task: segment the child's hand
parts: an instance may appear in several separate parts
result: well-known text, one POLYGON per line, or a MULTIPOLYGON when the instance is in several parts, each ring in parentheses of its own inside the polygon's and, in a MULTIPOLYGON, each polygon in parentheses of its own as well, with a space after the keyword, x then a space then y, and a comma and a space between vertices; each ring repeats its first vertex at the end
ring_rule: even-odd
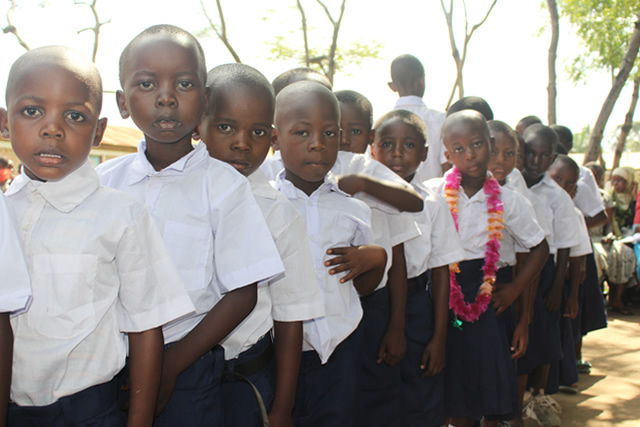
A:
POLYGON ((421 377, 430 377, 439 374, 443 369, 445 365, 445 344, 432 339, 426 346, 422 356, 420 369, 424 371, 421 377))
POLYGON ((384 362, 390 366, 393 366, 400 362, 405 355, 406 351, 406 340, 404 332, 402 329, 394 328, 388 328, 382 341, 378 353, 377 364, 384 362))
POLYGON ((364 191, 365 182, 366 178, 360 175, 356 174, 351 174, 337 177, 339 189, 353 196, 358 193, 364 191))
POLYGON ((268 414, 269 424, 272 427, 293 427, 292 417, 290 413, 288 414, 281 412, 277 411, 277 412, 272 411, 268 414))
POLYGON ((561 305, 562 293, 562 286, 552 286, 552 288, 548 290, 545 296, 545 306, 548 312, 555 312, 559 310, 561 305))
POLYGON ((515 300, 519 297, 520 293, 516 286, 514 286, 510 283, 497 283, 492 293, 492 301, 494 310, 496 315, 498 315, 505 311, 515 300))
POLYGON ((162 413, 162 412, 168 403, 174 391, 179 373, 175 372, 167 362, 166 357, 163 364, 160 386, 156 406, 156 416, 162 413))
POLYGON ((360 275, 377 267, 377 263, 379 247, 374 245, 363 245, 361 246, 355 246, 327 249, 327 255, 337 255, 337 256, 324 262, 326 267, 336 266, 328 271, 331 276, 345 271, 349 271, 349 273, 340 279, 340 283, 344 283, 354 279, 360 275))
POLYGON ((575 319, 577 317, 579 308, 578 299, 577 295, 573 296, 570 295, 567 301, 566 300, 565 308, 563 316, 571 319, 575 319))
POLYGON ((524 356, 526 352, 528 344, 528 322, 518 322, 518 323, 514 331, 511 347, 512 359, 518 359, 524 356))

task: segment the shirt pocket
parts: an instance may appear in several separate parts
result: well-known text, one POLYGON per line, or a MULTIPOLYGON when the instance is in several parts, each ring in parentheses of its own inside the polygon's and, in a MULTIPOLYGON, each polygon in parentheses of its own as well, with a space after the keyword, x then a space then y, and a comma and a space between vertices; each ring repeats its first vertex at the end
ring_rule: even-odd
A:
POLYGON ((212 264, 211 256, 213 248, 213 237, 211 229, 205 226, 189 225, 173 221, 167 221, 165 224, 163 237, 171 257, 174 262, 187 289, 188 290, 200 290, 204 289, 208 286, 212 264))
POLYGON ((96 287, 96 276, 97 256, 87 254, 55 254, 45 254, 33 256, 33 272, 32 277, 33 303, 28 313, 29 325, 42 334, 49 337, 59 339, 70 339, 90 332, 98 321, 95 315, 96 287))

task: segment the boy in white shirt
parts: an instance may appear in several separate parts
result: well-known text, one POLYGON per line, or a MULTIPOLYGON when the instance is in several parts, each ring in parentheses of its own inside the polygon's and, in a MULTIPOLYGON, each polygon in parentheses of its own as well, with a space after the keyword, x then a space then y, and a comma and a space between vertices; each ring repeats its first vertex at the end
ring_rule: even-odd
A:
POLYGON ((370 210, 364 203, 353 199, 338 189, 336 181, 330 171, 336 161, 340 140, 340 111, 337 99, 330 91, 318 83, 305 81, 289 85, 277 95, 273 144, 280 151, 285 169, 277 175, 276 188, 285 194, 305 219, 317 276, 326 313, 325 317, 304 323, 303 353, 294 409, 294 425, 352 425, 355 400, 355 356, 358 350, 357 328, 363 315, 359 296, 371 293, 381 280, 386 262, 386 255, 383 248, 370 244, 373 240, 370 227, 370 210), (348 270, 348 274, 338 279, 339 274, 348 270), (328 260, 327 255, 338 255, 328 260))
POLYGON ((43 425, 76 425, 81 424, 119 425, 123 416, 118 407, 116 375, 125 365, 126 348, 124 333, 128 333, 131 390, 128 425, 148 425, 152 424, 162 362, 162 324, 194 310, 149 213, 124 194, 100 186, 98 177, 87 158, 92 146, 99 144, 106 126, 106 119, 99 119, 102 96, 101 78, 94 64, 72 49, 54 46, 33 50, 21 56, 11 68, 7 89, 7 112, 0 115, 0 129, 8 129, 14 150, 23 163, 24 173, 13 181, 7 193, 16 210, 32 282, 33 302, 27 311, 11 319, 15 337, 14 358, 9 425, 43 425))
POLYGON ((4 427, 6 423, 10 389, 13 349, 13 334, 9 319, 9 314, 14 314, 27 307, 31 297, 31 288, 27 266, 25 261, 16 218, 12 208, 4 195, 0 192, 0 237, 0 270, 5 276, 0 293, 0 400, 5 403, 0 404, 0 426, 4 427))
MULTIPOLYGON (((285 267, 284 274, 258 284, 258 300, 253 311, 221 344, 225 350, 227 376, 232 376, 233 372, 243 375, 257 388, 268 412, 271 425, 278 426, 290 423, 294 402, 302 349, 302 322, 324 316, 323 308, 303 218, 285 196, 272 187, 259 167, 269 151, 272 135, 275 98, 272 86, 260 72, 244 64, 224 64, 209 71, 207 81, 210 92, 210 105, 199 126, 199 135, 212 157, 227 162, 248 178, 250 185, 269 227, 285 267), (272 328, 274 333, 275 361, 273 356, 260 358, 267 350, 274 354, 269 333, 272 328)), ((262 426, 260 411, 252 390, 248 384, 227 378, 221 387, 226 425, 262 426)))
POLYGON ((121 55, 120 74, 122 88, 116 95, 121 115, 125 118, 130 116, 145 135, 137 153, 115 159, 100 165, 99 173, 103 183, 126 192, 149 208, 187 288, 196 309, 195 314, 181 318, 164 327, 165 349, 162 380, 158 400, 158 412, 163 411, 155 420, 155 426, 222 424, 220 385, 224 361, 223 350, 218 344, 249 315, 255 305, 257 292, 256 283, 283 273, 283 267, 263 216, 247 181, 230 166, 210 157, 204 144, 193 147, 191 137, 207 105, 206 69, 203 51, 196 38, 182 29, 167 24, 148 28, 130 42, 121 55))

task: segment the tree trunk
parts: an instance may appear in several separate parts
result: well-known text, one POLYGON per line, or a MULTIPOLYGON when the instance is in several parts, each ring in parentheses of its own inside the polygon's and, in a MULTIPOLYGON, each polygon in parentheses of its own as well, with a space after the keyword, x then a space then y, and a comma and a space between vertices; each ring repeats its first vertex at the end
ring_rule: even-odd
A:
POLYGON ((601 143, 605 127, 615 104, 635 62, 640 46, 640 16, 639 20, 634 23, 634 30, 629 45, 611 89, 602 107, 590 136, 588 146, 584 160, 584 163, 597 160, 601 152, 601 143))
POLYGON ((619 167, 621 157, 624 150, 626 141, 633 124, 633 118, 638 101, 640 86, 640 77, 636 77, 634 80, 634 86, 629 109, 625 116, 625 120, 620 132, 615 150, 612 169, 614 169, 619 167))
POLYGON ((557 52, 559 37, 559 20, 556 0, 547 0, 547 3, 550 15, 552 35, 548 55, 548 67, 549 81, 547 89, 548 93, 548 125, 556 124, 556 100, 557 96, 556 79, 556 70, 555 66, 556 62, 557 52))

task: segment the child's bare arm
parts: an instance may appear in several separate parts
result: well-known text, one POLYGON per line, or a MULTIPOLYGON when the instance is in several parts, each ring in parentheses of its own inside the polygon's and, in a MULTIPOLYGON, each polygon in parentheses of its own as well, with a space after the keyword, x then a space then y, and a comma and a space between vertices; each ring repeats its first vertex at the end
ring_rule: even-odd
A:
POLYGON ((599 212, 599 213, 592 217, 585 217, 585 221, 588 228, 596 227, 602 225, 603 225, 608 222, 608 218, 607 214, 604 210, 599 212))
POLYGON ((209 312, 194 329, 189 332, 186 336, 165 351, 162 373, 162 378, 156 411, 158 414, 162 411, 171 397, 178 375, 208 351, 214 347, 234 329, 254 309, 257 298, 257 287, 256 283, 233 290, 226 294, 209 312))
POLYGON ((422 358, 420 368, 424 371, 422 375, 424 377, 434 376, 441 372, 445 365, 446 338, 449 307, 449 266, 443 266, 432 269, 431 274, 431 285, 434 315, 434 329, 432 338, 425 348, 422 358))
POLYGON ((371 245, 354 246, 328 249, 326 254, 337 256, 325 262, 325 266, 330 267, 335 266, 328 271, 332 275, 349 270, 348 274, 340 279, 341 284, 352 279, 356 289, 360 295, 366 295, 372 292, 376 288, 383 276, 387 258, 386 251, 378 245, 370 244, 371 245))
POLYGON ((6 423, 11 381, 12 367, 13 343, 13 335, 11 326, 9 320, 9 313, 0 313, 0 427, 4 427, 6 423))
POLYGON ((579 304, 578 302, 579 288, 580 284, 583 280, 583 274, 586 264, 586 256, 581 256, 577 257, 569 257, 569 272, 570 290, 568 298, 565 305, 564 316, 573 319, 577 317, 579 304))
POLYGON ((274 400, 269 416, 270 425, 274 427, 288 426, 292 426, 292 419, 291 415, 294 405, 302 348, 303 334, 301 321, 291 322, 284 322, 274 321, 274 338, 275 348, 276 370, 275 395, 274 400))
POLYGON ((404 245, 400 244, 392 248, 392 264, 388 273, 388 283, 391 309, 390 320, 388 327, 379 349, 377 363, 382 363, 383 361, 389 365, 393 366, 401 361, 406 352, 405 322, 406 316, 407 284, 407 279, 406 262, 404 254, 404 245))
POLYGON ((353 174, 351 175, 345 175, 338 178, 338 183, 341 190, 351 195, 354 195, 360 192, 364 192, 394 207, 400 211, 407 212, 420 212, 423 208, 423 199, 411 186, 405 186, 389 181, 384 181, 362 174, 353 174))
POLYGON ((570 248, 557 249, 556 261, 556 269, 552 286, 547 292, 545 296, 545 304, 547 311, 554 312, 559 310, 561 304, 562 290, 564 283, 569 257, 570 248))
POLYGON ((153 422, 161 375, 164 349, 163 348, 164 341, 161 327, 152 329, 137 333, 129 333, 129 362, 130 398, 129 405, 128 426, 151 426, 153 422))

